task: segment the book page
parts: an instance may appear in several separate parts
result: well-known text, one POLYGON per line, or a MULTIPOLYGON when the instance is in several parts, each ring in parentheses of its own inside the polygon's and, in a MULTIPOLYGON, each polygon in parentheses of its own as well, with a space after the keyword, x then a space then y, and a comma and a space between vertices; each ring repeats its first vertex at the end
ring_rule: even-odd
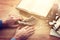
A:
POLYGON ((58 37, 60 37, 60 35, 57 34, 55 30, 51 29, 50 31, 50 35, 58 37))
POLYGON ((34 12, 32 13, 37 15, 46 17, 48 14, 48 13, 52 7, 55 1, 56 0, 22 0, 17 7, 19 9, 23 9, 30 13, 30 12, 34 12))

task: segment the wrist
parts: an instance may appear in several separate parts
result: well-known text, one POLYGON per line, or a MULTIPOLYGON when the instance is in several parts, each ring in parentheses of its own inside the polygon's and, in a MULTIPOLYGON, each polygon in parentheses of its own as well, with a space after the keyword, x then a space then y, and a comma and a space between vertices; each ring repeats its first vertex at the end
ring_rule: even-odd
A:
POLYGON ((22 36, 20 35, 14 35, 13 38, 17 39, 21 39, 22 36))
POLYGON ((16 40, 16 38, 11 38, 11 40, 16 40))
POLYGON ((11 40, 19 40, 19 38, 15 36, 11 38, 13 39, 11 40))
POLYGON ((19 38, 15 36, 14 36, 13 38, 19 38))
POLYGON ((19 38, 19 37, 15 35, 13 38, 17 38, 15 39, 19 38))

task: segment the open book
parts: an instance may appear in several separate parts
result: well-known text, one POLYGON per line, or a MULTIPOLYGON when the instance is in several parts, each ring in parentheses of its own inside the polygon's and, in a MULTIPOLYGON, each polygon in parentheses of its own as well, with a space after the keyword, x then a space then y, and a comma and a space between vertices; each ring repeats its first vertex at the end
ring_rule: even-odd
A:
POLYGON ((23 0, 18 4, 17 8, 20 9, 21 9, 27 12, 31 13, 32 11, 32 14, 36 14, 37 15, 46 17, 48 14, 48 13, 52 7, 55 1, 56 0, 23 0))

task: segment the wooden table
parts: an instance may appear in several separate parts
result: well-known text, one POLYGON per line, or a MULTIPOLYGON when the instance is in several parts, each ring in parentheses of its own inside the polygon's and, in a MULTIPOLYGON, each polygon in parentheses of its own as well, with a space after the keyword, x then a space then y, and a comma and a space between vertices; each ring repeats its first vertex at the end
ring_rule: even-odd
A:
MULTIPOLYGON (((54 37, 49 35, 51 27, 48 25, 48 20, 47 20, 43 18, 38 18, 37 16, 37 22, 35 26, 34 25, 35 31, 35 33, 26 40, 60 40, 60 38, 54 37)), ((20 0, 0 0, 0 18, 3 19, 7 19, 9 16, 9 14, 16 15, 14 16, 19 16, 19 11, 15 8, 17 4, 18 4, 20 0)), ((8 40, 13 37, 13 36, 15 32, 16 28, 13 29, 9 28, 7 29, 0 30, 0 40, 8 40)), ((21 17, 26 16, 28 17, 29 15, 30 14, 26 15, 27 13, 22 11, 21 13, 23 16, 21 17)), ((21 16, 21 15, 20 14, 20 16, 21 16)))

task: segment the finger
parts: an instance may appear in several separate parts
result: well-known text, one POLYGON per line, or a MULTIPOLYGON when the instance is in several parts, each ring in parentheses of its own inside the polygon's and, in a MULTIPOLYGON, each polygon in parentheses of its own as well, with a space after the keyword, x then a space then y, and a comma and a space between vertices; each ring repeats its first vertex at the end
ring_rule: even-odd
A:
POLYGON ((10 20, 11 19, 12 19, 16 18, 12 15, 9 15, 10 20))
POLYGON ((13 27, 18 27, 20 25, 16 24, 18 25, 10 25, 13 27))
POLYGON ((19 27, 15 30, 17 31, 21 28, 19 27))
POLYGON ((21 18, 16 18, 16 21, 20 20, 24 20, 21 18))
POLYGON ((26 32, 30 33, 36 31, 33 29, 29 30, 26 32))
POLYGON ((33 27, 30 27, 26 29, 29 30, 27 31, 34 29, 33 27))
POLYGON ((30 27, 31 26, 25 26, 24 28, 26 29, 30 27))
POLYGON ((16 20, 17 18, 13 15, 9 15, 10 17, 10 19, 16 20))
POLYGON ((28 32, 26 36, 29 37, 33 34, 34 34, 34 32, 30 32, 29 34, 28 32))
POLYGON ((23 20, 23 18, 19 16, 20 17, 14 17, 14 20, 18 21, 19 20, 23 20))

